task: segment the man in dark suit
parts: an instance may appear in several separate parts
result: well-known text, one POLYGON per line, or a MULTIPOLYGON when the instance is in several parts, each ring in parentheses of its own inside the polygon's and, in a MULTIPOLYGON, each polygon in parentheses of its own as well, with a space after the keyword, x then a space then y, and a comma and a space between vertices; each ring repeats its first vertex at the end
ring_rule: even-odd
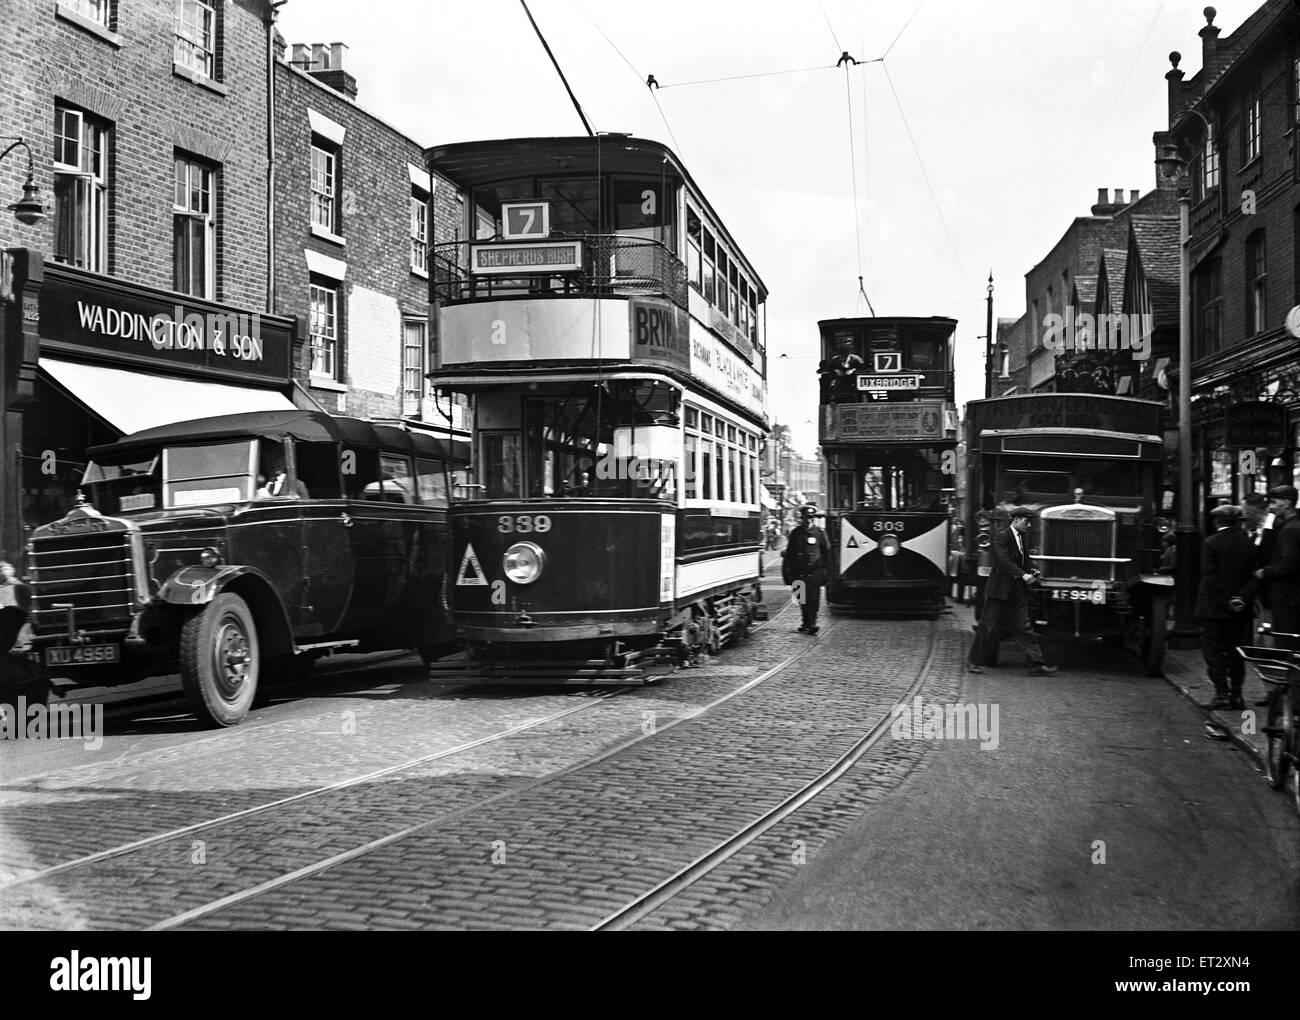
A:
POLYGON ((800 523, 789 533, 782 563, 783 582, 788 585, 797 585, 795 595, 800 604, 803 621, 797 632, 816 635, 820 629, 817 623, 821 597, 821 587, 827 582, 830 563, 830 544, 825 532, 814 523, 818 508, 810 504, 799 507, 800 523))
MULTIPOLYGON (((1300 518, 1296 513, 1297 491, 1294 486, 1284 484, 1270 488, 1268 507, 1274 518, 1272 548, 1267 564, 1256 569, 1250 583, 1241 591, 1242 598, 1247 602, 1258 595, 1271 612, 1273 632, 1278 633, 1300 633, 1300 518)), ((1286 639, 1277 639, 1281 647, 1297 647, 1296 642, 1286 639)))
POLYGON ((1209 514, 1217 531, 1204 540, 1201 553, 1200 580, 1194 614, 1201 626, 1202 650, 1208 674, 1215 688, 1215 696, 1205 707, 1212 709, 1243 709, 1244 662, 1237 650, 1238 646, 1250 643, 1252 613, 1249 603, 1238 595, 1250 581, 1255 568, 1257 551, 1252 539, 1240 526, 1243 512, 1235 505, 1216 506, 1209 514))
POLYGON ((1034 516, 1032 510, 1018 506, 1010 512, 1010 526, 996 534, 993 545, 995 564, 986 584, 983 610, 977 632, 967 659, 966 669, 971 672, 981 673, 988 641, 998 641, 1004 624, 1009 630, 1028 658, 1030 675, 1047 676, 1055 674, 1058 668, 1045 662, 1029 618, 1026 586, 1036 578, 1028 565, 1027 538, 1034 516))

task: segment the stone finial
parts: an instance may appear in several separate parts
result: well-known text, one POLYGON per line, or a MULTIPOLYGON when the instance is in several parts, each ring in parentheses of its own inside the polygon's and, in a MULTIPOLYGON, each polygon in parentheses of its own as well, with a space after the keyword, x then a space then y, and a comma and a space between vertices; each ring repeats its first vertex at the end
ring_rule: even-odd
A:
POLYGON ((1217 13, 1216 9, 1210 5, 1203 9, 1203 14, 1208 24, 1212 26, 1217 13))
POLYGON ((1175 70, 1177 69, 1181 60, 1181 54, 1177 51, 1172 51, 1169 55, 1169 59, 1172 66, 1175 70))

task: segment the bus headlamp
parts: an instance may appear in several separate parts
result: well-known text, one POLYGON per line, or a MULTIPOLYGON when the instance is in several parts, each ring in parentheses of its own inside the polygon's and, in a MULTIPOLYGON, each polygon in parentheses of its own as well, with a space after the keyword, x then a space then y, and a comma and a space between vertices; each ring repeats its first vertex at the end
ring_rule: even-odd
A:
POLYGON ((992 537, 987 533, 982 533, 977 537, 976 542, 977 546, 981 549, 988 549, 992 543, 992 537))
POLYGON ((1153 525, 1157 533, 1162 535, 1168 533, 1172 528, 1172 521, 1163 517, 1156 517, 1153 521, 1153 525))
POLYGON ((217 549, 210 547, 202 549, 199 555, 200 563, 207 568, 214 568, 218 566, 222 563, 222 557, 217 549))
POLYGON ((503 571, 509 579, 518 584, 530 584, 537 580, 542 574, 545 564, 545 555, 543 550, 532 542, 518 542, 509 547, 503 557, 503 571))

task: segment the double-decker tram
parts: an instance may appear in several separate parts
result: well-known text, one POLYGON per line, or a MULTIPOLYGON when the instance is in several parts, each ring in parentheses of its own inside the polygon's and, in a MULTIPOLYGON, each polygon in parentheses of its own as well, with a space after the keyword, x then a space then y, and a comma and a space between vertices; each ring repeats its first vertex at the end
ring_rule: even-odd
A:
POLYGON ((644 679, 738 640, 761 612, 759 454, 765 434, 764 284, 677 157, 660 143, 625 135, 502 140, 446 145, 427 150, 429 168, 459 185, 466 197, 462 238, 433 247, 431 299, 436 304, 441 362, 429 377, 440 390, 469 395, 473 413, 474 477, 453 507, 449 607, 470 661, 461 667, 484 681, 602 682, 644 679))
POLYGON ((821 340, 819 437, 828 475, 827 533, 832 545, 832 570, 827 586, 827 601, 832 610, 880 613, 937 613, 946 608, 952 495, 954 491, 956 434, 952 341, 956 320, 937 317, 872 317, 823 320, 819 324, 821 340))

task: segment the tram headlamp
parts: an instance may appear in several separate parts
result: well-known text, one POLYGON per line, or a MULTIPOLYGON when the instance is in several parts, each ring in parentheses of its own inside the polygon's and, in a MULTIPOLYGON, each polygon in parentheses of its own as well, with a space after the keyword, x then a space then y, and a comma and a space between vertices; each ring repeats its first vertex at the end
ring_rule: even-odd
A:
POLYGON ((1168 533, 1172 528, 1172 521, 1163 517, 1156 517, 1153 521, 1153 525, 1157 533, 1162 535, 1168 533))
POLYGON ((221 564, 222 558, 218 550, 211 547, 206 547, 199 554, 200 563, 207 568, 215 568, 221 564))
POLYGON ((982 549, 986 549, 990 547, 992 543, 992 536, 987 533, 982 533, 977 537, 976 542, 977 546, 982 549))
POLYGON ((881 539, 879 545, 882 555, 889 557, 895 556, 900 550, 900 543, 896 536, 890 534, 881 539))
POLYGON ((503 557, 503 571, 509 579, 518 584, 530 584, 537 580, 542 574, 545 564, 545 555, 543 550, 532 542, 518 542, 509 547, 503 557))

